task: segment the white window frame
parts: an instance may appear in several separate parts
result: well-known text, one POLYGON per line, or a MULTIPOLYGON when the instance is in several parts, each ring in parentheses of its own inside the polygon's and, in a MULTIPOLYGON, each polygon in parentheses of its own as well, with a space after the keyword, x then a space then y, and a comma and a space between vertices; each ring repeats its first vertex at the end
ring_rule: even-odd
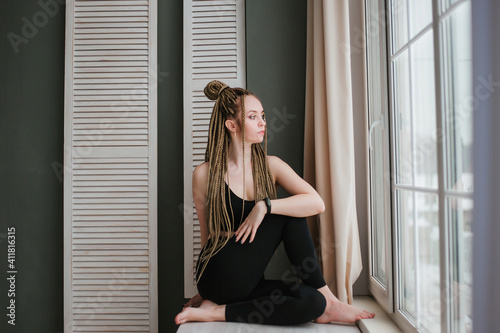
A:
MULTIPOLYGON (((385 29, 392 29, 391 16, 386 8, 390 0, 366 0, 365 5, 365 32, 367 47, 367 65, 368 77, 367 84, 368 94, 369 144, 371 148, 373 131, 377 126, 381 126, 384 132, 384 139, 388 140, 390 147, 391 164, 384 168, 384 175, 389 175, 396 169, 394 140, 395 134, 385 130, 389 124, 391 131, 396 127, 392 112, 394 108, 392 92, 393 83, 389 68, 392 57, 388 55, 391 41, 387 38, 385 29), (388 74, 386 78, 375 75, 370 71, 370 64, 375 62, 373 51, 378 47, 382 48, 379 53, 387 57, 380 56, 380 65, 388 74), (387 111, 385 118, 375 119, 369 110, 374 107, 387 111), (384 99, 377 100, 372 97, 378 94, 383 96, 385 91, 390 103, 386 104, 384 99), (378 6, 383 9, 373 12, 378 6), (377 101, 379 105, 373 105, 373 101, 377 101), (384 87, 389 88, 386 92, 384 87)), ((380 284, 374 276, 373 250, 371 242, 369 246, 370 278, 369 283, 370 291, 376 300, 396 323, 401 328, 406 332, 419 332, 399 309, 399 298, 398 275, 400 262, 398 246, 398 226, 396 222, 396 189, 412 189, 416 187, 397 184, 391 176, 391 196, 390 203, 385 202, 380 206, 391 208, 384 222, 386 234, 391 234, 391 238, 386 238, 385 250, 386 260, 390 267, 387 271, 387 288, 380 284)), ((449 244, 450 240, 450 230, 446 223, 447 208, 446 203, 447 198, 463 198, 472 199, 473 193, 453 192, 445 189, 445 144, 442 139, 437 145, 438 189, 426 191, 438 195, 439 213, 440 272, 441 332, 451 332, 453 325, 451 321, 451 314, 453 310, 449 301, 453 291, 450 282, 450 269, 452 262, 449 244)), ((443 110, 446 104, 442 82, 444 77, 443 54, 444 42, 441 35, 441 22, 448 17, 457 7, 471 0, 459 0, 440 14, 439 9, 443 0, 432 0, 432 23, 419 34, 419 36, 431 29, 433 30, 435 81, 436 129, 444 129, 443 110)), ((370 215, 369 232, 371 241, 374 220, 373 207, 375 203, 372 185, 370 188, 369 201, 370 215)), ((387 149, 387 145, 377 147, 381 149, 387 149)), ((380 177, 379 174, 372 177, 380 177)))
POLYGON ((369 160, 370 165, 375 164, 373 153, 380 153, 384 156, 382 160, 383 178, 382 182, 383 188, 378 188, 374 180, 381 175, 370 176, 370 188, 368 201, 369 205, 369 269, 369 289, 383 308, 389 313, 393 312, 392 238, 389 176, 390 175, 389 112, 387 66, 385 59, 387 58, 384 15, 380 15, 385 12, 385 0, 365 1, 365 26, 367 30, 366 37, 367 59, 367 70, 369 74, 367 79, 368 91, 367 97, 369 110, 377 109, 375 117, 372 112, 367 113, 369 119, 368 138, 369 160), (374 266, 373 262, 375 253, 372 249, 374 230, 373 224, 376 218, 374 211, 376 202, 370 198, 384 197, 383 204, 377 208, 384 210, 384 214, 385 253, 385 285, 374 276, 374 266), (380 130, 381 144, 377 145, 374 139, 376 132, 380 130), (372 66, 380 66, 379 71, 372 70, 372 66))

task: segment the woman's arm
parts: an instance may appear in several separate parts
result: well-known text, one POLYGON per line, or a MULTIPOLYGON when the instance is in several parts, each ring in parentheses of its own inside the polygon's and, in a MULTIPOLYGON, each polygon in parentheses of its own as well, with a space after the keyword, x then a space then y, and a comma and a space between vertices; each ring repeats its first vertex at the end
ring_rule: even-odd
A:
MULTIPOLYGON (((269 156, 268 159, 271 170, 276 183, 284 188, 291 196, 283 199, 277 199, 271 200, 271 213, 296 217, 305 217, 315 215, 324 211, 325 207, 323 201, 315 189, 293 171, 287 164, 277 157, 269 156)), ((254 207, 248 216, 235 233, 237 241, 245 242, 248 237, 250 242, 254 241, 255 234, 267 211, 267 207, 263 200, 256 203, 254 207)))
MULTIPOLYGON (((269 155, 268 159, 271 170, 277 184, 283 187, 285 191, 289 193, 290 197, 281 199, 271 200, 271 213, 299 217, 303 217, 312 216, 320 213, 325 210, 324 202, 315 189, 299 176, 295 172, 289 165, 277 157, 269 155)), ((264 204, 264 208, 266 203, 259 203, 260 205, 264 204)))
POLYGON ((208 238, 207 213, 206 199, 207 197, 207 188, 208 172, 209 166, 207 162, 206 162, 196 167, 193 173, 192 182, 193 198, 199 222, 201 235, 201 243, 202 249, 205 244, 208 238))

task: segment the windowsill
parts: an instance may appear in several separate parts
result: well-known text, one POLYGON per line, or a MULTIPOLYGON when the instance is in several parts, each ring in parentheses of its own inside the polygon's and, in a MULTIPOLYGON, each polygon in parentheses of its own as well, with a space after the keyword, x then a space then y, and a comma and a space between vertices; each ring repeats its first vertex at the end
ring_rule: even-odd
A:
POLYGON ((399 328, 376 302, 374 299, 368 296, 356 296, 353 301, 353 305, 366 310, 372 312, 376 314, 375 318, 371 319, 366 319, 358 321, 357 324, 359 328, 362 333, 377 333, 381 332, 388 333, 400 333, 402 332, 399 328))

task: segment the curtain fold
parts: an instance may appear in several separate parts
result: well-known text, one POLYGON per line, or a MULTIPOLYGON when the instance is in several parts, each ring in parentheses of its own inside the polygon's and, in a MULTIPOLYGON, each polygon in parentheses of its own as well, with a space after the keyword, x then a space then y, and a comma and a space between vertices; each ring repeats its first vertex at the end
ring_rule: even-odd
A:
POLYGON ((332 292, 342 301, 351 303, 353 295, 352 287, 362 268, 356 209, 353 120, 350 53, 344 46, 349 44, 349 0, 308 0, 307 35, 306 98, 305 130, 304 178, 315 187, 325 202, 326 209, 321 215, 309 219, 310 230, 316 245, 324 277, 332 292))

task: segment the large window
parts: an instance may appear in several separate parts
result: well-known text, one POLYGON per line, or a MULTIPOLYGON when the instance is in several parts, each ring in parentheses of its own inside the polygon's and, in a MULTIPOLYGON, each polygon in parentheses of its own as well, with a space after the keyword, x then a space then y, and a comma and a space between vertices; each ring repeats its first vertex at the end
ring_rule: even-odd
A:
POLYGON ((472 177, 471 162, 473 97, 471 83, 471 51, 470 0, 368 0, 366 10, 370 153, 371 227, 370 289, 376 298, 405 331, 436 332, 470 332, 472 324, 471 312, 471 257, 472 177))

